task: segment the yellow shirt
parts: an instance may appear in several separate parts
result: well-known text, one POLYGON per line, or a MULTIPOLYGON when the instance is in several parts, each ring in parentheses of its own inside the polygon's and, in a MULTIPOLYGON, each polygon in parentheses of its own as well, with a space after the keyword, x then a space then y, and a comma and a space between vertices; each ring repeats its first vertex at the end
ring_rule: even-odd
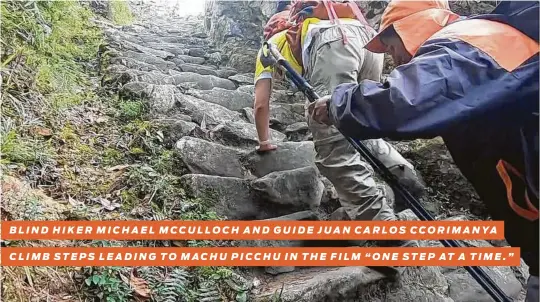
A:
MULTIPOLYGON (((292 52, 289 44, 286 39, 286 34, 287 30, 278 33, 271 37, 268 42, 276 46, 285 59, 289 62, 295 71, 301 74, 303 69, 300 62, 300 65, 295 58, 292 52)), ((271 66, 264 68, 261 62, 262 48, 259 51, 256 62, 255 75, 255 84, 259 79, 268 78, 272 78, 272 75, 275 70, 274 66, 271 66)), ((318 23, 321 20, 314 18, 308 18, 304 20, 302 25, 301 40, 302 46, 304 41, 309 25, 318 23)))

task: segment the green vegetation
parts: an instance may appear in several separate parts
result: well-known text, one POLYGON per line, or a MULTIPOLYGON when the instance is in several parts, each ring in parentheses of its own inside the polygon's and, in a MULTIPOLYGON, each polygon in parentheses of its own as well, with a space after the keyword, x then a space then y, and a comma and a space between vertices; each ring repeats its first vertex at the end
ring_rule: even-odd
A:
MULTIPOLYGON (((33 191, 40 187, 50 199, 13 196, 19 200, 3 201, 3 205, 15 205, 2 210, 4 216, 32 220, 52 217, 79 220, 162 220, 166 219, 187 220, 215 220, 222 219, 210 211, 208 201, 194 198, 183 189, 180 179, 185 170, 172 150, 166 148, 163 143, 163 134, 153 123, 148 121, 146 102, 142 100, 120 98, 113 87, 99 87, 98 71, 104 67, 103 56, 100 52, 104 38, 102 30, 91 21, 97 17, 84 1, 1 1, 2 28, 0 61, 2 65, 2 110, 0 134, 1 167, 3 174, 29 180, 33 191)), ((245 296, 245 288, 231 289, 225 281, 238 277, 229 269, 217 267, 192 268, 152 267, 131 268, 127 267, 67 268, 5 268, 1 278, 2 296, 7 301, 54 300, 79 301, 127 301, 142 297, 155 301, 197 301, 228 297, 230 301, 239 293, 245 296)), ((194 241, 137 241, 133 242, 85 241, 40 242, 23 241, 9 242, 10 246, 172 246, 210 246, 224 243, 194 241)), ((110 16, 116 24, 128 24, 134 20, 126 1, 112 1, 110 5, 110 16)))
POLYGON ((5 84, 4 90, 21 89, 20 84, 27 85, 31 89, 35 86, 36 90, 45 96, 45 104, 49 110, 60 109, 71 104, 77 104, 93 96, 90 91, 83 92, 82 87, 89 84, 89 78, 86 74, 87 67, 79 62, 90 62, 95 59, 101 39, 100 31, 88 21, 93 14, 86 8, 73 1, 30 1, 33 10, 23 8, 24 2, 2 2, 2 48, 11 50, 11 53, 2 53, 2 66, 6 66, 14 60, 26 67, 23 72, 34 73, 30 83, 21 83, 12 77, 10 81, 5 84))
POLYGON ((125 1, 114 0, 109 2, 112 18, 113 21, 118 25, 128 25, 132 23, 134 18, 131 12, 126 1, 125 1))

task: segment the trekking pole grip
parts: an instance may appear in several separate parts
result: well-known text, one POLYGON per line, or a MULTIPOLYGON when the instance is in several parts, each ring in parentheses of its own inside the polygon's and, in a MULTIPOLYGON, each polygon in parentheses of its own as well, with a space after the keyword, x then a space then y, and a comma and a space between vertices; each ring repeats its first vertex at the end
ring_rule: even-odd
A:
POLYGON ((299 74, 283 56, 279 51, 275 45, 267 41, 263 42, 263 47, 267 48, 271 56, 276 60, 277 64, 283 67, 287 71, 293 82, 297 87, 297 88, 303 92, 311 103, 316 101, 320 98, 318 94, 314 91, 312 86, 299 74))

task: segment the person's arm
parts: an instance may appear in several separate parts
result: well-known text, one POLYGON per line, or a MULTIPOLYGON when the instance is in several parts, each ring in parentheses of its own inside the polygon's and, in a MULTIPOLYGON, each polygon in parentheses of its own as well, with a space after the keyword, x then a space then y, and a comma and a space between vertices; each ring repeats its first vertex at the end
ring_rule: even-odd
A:
POLYGON ((268 78, 264 78, 257 81, 255 85, 255 94, 254 115, 256 127, 260 144, 260 148, 263 149, 269 145, 270 145, 269 127, 270 101, 272 89, 272 79, 268 78))
POLYGON ((270 106, 270 102, 272 90, 272 67, 264 67, 261 62, 262 49, 260 50, 257 59, 255 77, 255 91, 254 112, 254 116, 259 142, 258 151, 262 152, 276 149, 277 147, 270 142, 270 130, 269 126, 270 106))
POLYGON ((496 65, 493 60, 467 44, 455 41, 450 48, 432 42, 422 48, 422 54, 416 57, 409 63, 396 68, 389 76, 386 83, 382 84, 367 79, 358 84, 342 84, 336 88, 328 105, 329 119, 344 134, 357 139, 388 138, 398 140, 422 138, 431 138, 441 135, 453 125, 475 117, 479 114, 500 108, 513 99, 512 95, 520 86, 520 80, 496 65), (460 54, 467 53, 467 57, 460 54), (455 49, 459 48, 459 54, 455 49))

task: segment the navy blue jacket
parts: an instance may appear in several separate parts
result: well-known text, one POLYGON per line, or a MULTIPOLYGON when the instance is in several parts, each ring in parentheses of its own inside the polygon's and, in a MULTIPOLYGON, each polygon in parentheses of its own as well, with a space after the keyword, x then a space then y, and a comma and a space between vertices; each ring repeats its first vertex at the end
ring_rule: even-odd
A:
MULTIPOLYGON (((505 37, 504 33, 470 40, 460 38, 460 29, 468 28, 463 37, 476 30, 472 25, 479 19, 484 22, 522 20, 523 16, 492 14, 467 18, 446 26, 456 28, 457 36, 435 35, 423 44, 410 62, 393 70, 384 84, 366 79, 358 84, 343 84, 337 87, 329 104, 329 118, 344 135, 357 139, 389 138, 395 140, 442 137, 456 164, 486 204, 492 219, 505 221, 505 236, 510 245, 521 248, 521 256, 530 267, 530 274, 538 276, 539 257, 538 190, 539 71, 538 48, 538 9, 534 22, 519 23, 532 26, 528 29, 514 26, 536 42, 536 54, 532 48, 529 57, 512 67, 512 52, 527 56, 527 50, 511 51, 517 41, 494 45, 489 43, 505 37)), ((510 2, 503 5, 514 5, 510 2)))

